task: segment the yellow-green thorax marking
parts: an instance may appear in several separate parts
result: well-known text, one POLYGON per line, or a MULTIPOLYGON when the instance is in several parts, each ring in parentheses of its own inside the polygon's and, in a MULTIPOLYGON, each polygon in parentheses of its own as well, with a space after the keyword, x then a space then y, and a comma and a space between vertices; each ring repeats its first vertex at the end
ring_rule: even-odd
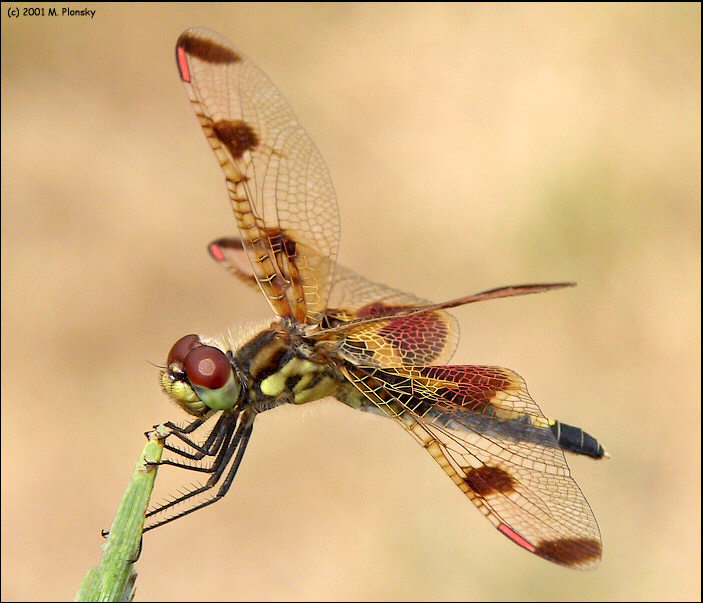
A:
POLYGON ((303 338, 275 326, 258 334, 234 353, 234 362, 243 378, 248 380, 248 402, 260 411, 275 405, 286 403, 302 404, 334 394, 344 382, 344 378, 332 365, 320 361, 320 353, 316 354, 314 348, 303 338))

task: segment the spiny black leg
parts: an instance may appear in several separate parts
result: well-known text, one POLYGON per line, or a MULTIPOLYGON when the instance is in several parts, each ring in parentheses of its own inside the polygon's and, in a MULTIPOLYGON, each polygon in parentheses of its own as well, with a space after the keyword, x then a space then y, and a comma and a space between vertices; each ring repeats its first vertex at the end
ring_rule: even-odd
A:
POLYGON ((191 453, 164 442, 164 448, 180 456, 194 460, 200 460, 205 456, 214 456, 220 448, 227 429, 227 425, 232 421, 232 415, 223 414, 219 419, 211 431, 206 441, 202 444, 198 444, 189 438, 179 432, 172 432, 172 434, 197 452, 191 453))
MULTIPOLYGON (((145 528, 143 531, 147 531, 193 512, 218 500, 227 492, 234 478, 242 459, 252 431, 254 415, 249 413, 241 413, 234 429, 233 415, 226 423, 227 428, 215 461, 210 469, 213 473, 205 484, 147 513, 146 517, 152 517, 174 506, 182 503, 214 487, 221 478, 227 466, 234 455, 234 461, 221 488, 213 498, 145 528)), ((185 466, 184 468, 193 469, 193 467, 185 466)))
POLYGON ((164 426, 170 429, 174 433, 189 434, 205 423, 206 419, 197 418, 189 424, 184 427, 181 427, 172 422, 168 422, 164 423, 164 426))
MULTIPOLYGON (((163 426, 169 429, 171 431, 166 436, 161 438, 164 440, 173 435, 188 443, 191 441, 182 434, 189 434, 205 423, 206 419, 199 418, 184 427, 181 427, 170 421, 163 423, 163 426)), ((150 438, 152 433, 161 425, 155 425, 153 430, 144 432, 145 437, 150 438)))
MULTIPOLYGON (((210 505, 219 500, 226 494, 235 476, 247 445, 252 429, 250 425, 242 435, 238 451, 233 464, 222 486, 216 495, 209 499, 193 507, 148 527, 144 531, 150 530, 175 520, 210 505)), ((214 484, 210 485, 206 485, 196 490, 182 498, 179 502, 197 494, 201 493, 212 487, 214 484)))
MULTIPOLYGON (((210 444, 206 455, 216 457, 211 466, 202 466, 184 463, 169 459, 164 459, 159 462, 159 465, 166 465, 173 466, 189 470, 210 473, 215 473, 221 464, 224 455, 223 451, 230 447, 236 425, 236 419, 232 416, 227 417, 222 417, 228 420, 220 420, 213 430, 218 432, 214 445, 210 444)), ((167 448, 171 451, 183 457, 196 460, 201 460, 206 454, 202 453, 191 454, 176 448, 167 448)))
MULTIPOLYGON (((185 465, 179 465, 172 462, 167 464, 169 464, 181 467, 187 469, 203 471, 211 471, 213 473, 205 484, 194 489, 146 513, 145 518, 151 517, 164 511, 206 491, 213 487, 213 478, 219 479, 222 472, 222 463, 218 463, 219 472, 214 468, 195 468, 185 465)), ((228 450, 236 448, 237 442, 226 440, 226 444, 220 452, 220 455, 217 460, 228 454, 228 450)), ((151 529, 156 526, 152 526, 143 530, 151 529)), ((237 437, 236 431, 234 436, 237 437)))
POLYGON ((253 424, 250 424, 247 430, 242 435, 242 441, 238 448, 233 464, 218 493, 216 498, 221 498, 227 493, 234 479, 244 454, 247 445, 252 432, 253 424))

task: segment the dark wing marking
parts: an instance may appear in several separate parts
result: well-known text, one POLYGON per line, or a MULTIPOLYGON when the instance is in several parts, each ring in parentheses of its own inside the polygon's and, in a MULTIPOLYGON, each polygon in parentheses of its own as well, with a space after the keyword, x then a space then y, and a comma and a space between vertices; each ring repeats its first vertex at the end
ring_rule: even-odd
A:
POLYGON ((587 501, 571 476, 563 452, 550 428, 550 424, 528 393, 524 381, 514 372, 504 368, 475 366, 444 366, 374 369, 347 364, 342 370, 355 387, 383 412, 395 419, 426 449, 452 480, 498 530, 523 548, 552 562, 576 569, 592 569, 599 563, 602 549, 599 528, 587 501))
POLYGON ((177 65, 196 115, 226 177, 228 191, 245 250, 257 282, 276 315, 315 325, 320 320, 327 303, 339 240, 339 216, 332 183, 321 155, 298 122, 288 103, 265 74, 218 33, 202 28, 186 30, 179 38, 176 47, 177 65))
MULTIPOLYGON (((425 365, 449 361, 457 345, 459 330, 456 320, 446 312, 438 310, 407 317, 401 316, 385 321, 366 323, 333 336, 338 352, 358 364, 369 364, 375 366, 425 365)), ((368 280, 341 265, 337 265, 329 305, 321 322, 322 328, 336 326, 393 310, 397 312, 429 303, 414 296, 368 280)), ((222 238, 211 243, 208 248, 213 259, 248 285, 256 286, 256 282, 245 254, 242 242, 235 238, 222 238)))

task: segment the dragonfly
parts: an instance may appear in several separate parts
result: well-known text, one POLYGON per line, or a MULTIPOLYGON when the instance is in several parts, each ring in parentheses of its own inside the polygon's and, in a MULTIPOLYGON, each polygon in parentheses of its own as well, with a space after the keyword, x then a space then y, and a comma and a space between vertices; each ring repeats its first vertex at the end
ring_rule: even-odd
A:
POLYGON ((275 316, 257 332, 247 337, 185 335, 172 346, 160 376, 162 388, 191 418, 188 424, 165 423, 170 430, 164 447, 173 454, 159 463, 206 474, 207 480, 148 511, 145 532, 221 500, 232 485, 259 414, 284 404, 303 404, 331 396, 349 407, 393 419, 430 454, 450 479, 503 535, 524 549, 550 562, 577 569, 592 569, 603 554, 599 528, 591 508, 569 471, 564 452, 600 459, 607 456, 601 444, 582 429, 545 417, 529 394, 524 380, 513 371, 502 367, 448 364, 458 342, 458 323, 446 310, 463 304, 560 289, 574 283, 534 284, 502 287, 437 304, 368 280, 336 263, 340 230, 338 206, 326 163, 280 92, 261 70, 221 35, 205 28, 191 28, 177 38, 176 63, 192 107, 223 172, 239 235, 217 239, 208 246, 212 259, 264 296, 275 316))

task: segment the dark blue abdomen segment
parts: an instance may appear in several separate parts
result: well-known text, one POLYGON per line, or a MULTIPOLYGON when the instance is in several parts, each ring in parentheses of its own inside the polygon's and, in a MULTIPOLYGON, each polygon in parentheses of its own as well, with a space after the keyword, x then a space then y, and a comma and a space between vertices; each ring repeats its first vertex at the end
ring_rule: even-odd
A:
POLYGON ((603 448, 595 438, 581 429, 558 421, 550 422, 550 428, 561 448, 574 453, 588 456, 598 459, 605 457, 605 452, 603 448))

